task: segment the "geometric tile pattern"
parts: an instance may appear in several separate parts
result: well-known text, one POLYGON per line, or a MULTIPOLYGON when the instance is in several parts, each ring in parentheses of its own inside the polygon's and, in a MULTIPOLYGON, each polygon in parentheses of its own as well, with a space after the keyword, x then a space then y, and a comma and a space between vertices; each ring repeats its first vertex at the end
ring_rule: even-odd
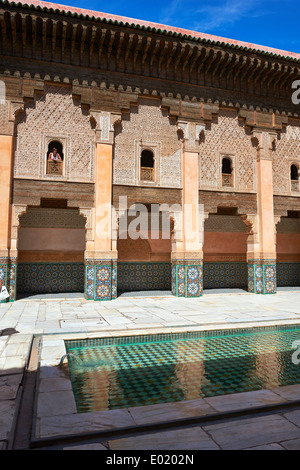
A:
POLYGON ((90 412, 171 402, 257 390, 300 383, 300 366, 292 363, 291 356, 294 351, 290 348, 294 341, 299 339, 300 329, 286 327, 279 330, 273 329, 261 331, 244 330, 239 332, 223 334, 218 332, 206 337, 204 331, 202 336, 182 339, 173 339, 171 334, 160 340, 122 342, 122 338, 115 344, 101 344, 95 339, 83 340, 78 344, 66 344, 67 352, 72 353, 69 357, 69 369, 78 412, 90 412))
POLYGON ((277 289, 276 272, 276 263, 261 263, 257 264, 254 262, 248 262, 248 292, 259 294, 272 294, 276 293, 277 289))
POLYGON ((300 263, 294 262, 278 262, 276 263, 277 275, 277 285, 280 286, 300 286, 300 263))
MULTIPOLYGON (((8 269, 8 264, 4 263, 1 263, 0 266, 0 279, 3 285, 7 287, 7 283, 8 269)), ((6 303, 6 300, 4 300, 0 302, 2 303, 6 303)))
POLYGON ((16 299, 16 290, 17 268, 17 264, 15 263, 15 259, 11 259, 7 258, 4 262, 3 258, 2 261, 0 265, 0 278, 2 282, 2 286, 3 284, 7 289, 10 295, 8 299, 1 301, 0 303, 6 303, 7 301, 12 302, 16 299))
POLYGON ((167 262, 118 262, 118 273, 117 277, 118 281, 118 291, 128 292, 133 291, 139 291, 144 290, 148 291, 155 290, 171 290, 171 263, 167 262))
POLYGON ((16 300, 17 288, 17 277, 18 265, 19 264, 10 262, 9 266, 8 277, 7 281, 8 283, 7 287, 10 295, 9 300, 9 302, 12 302, 16 300))
POLYGON ((247 266, 247 262, 203 262, 203 281, 204 289, 221 288, 247 288, 248 281, 247 266))
MULTIPOLYGON (((52 293, 75 292, 83 292, 84 288, 84 264, 80 262, 74 263, 18 263, 17 288, 18 293, 52 293)), ((10 287, 12 288, 13 282, 16 276, 16 264, 11 269, 10 287)))
POLYGON ((103 264, 87 264, 85 267, 85 298, 88 300, 111 300, 117 297, 117 263, 107 262, 103 261, 103 264))
POLYGON ((197 261, 197 264, 186 264, 186 259, 184 263, 180 264, 180 262, 173 263, 172 268, 172 294, 179 297, 197 297, 202 296, 203 292, 203 269, 202 262, 197 261))

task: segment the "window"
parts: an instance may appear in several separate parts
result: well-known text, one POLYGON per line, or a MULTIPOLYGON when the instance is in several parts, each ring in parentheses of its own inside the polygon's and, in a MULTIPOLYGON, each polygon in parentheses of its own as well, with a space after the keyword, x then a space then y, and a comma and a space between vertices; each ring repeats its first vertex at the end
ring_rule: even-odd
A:
POLYGON ((143 150, 141 153, 141 163, 140 161, 141 169, 141 177, 140 177, 142 181, 154 181, 154 155, 152 151, 150 150, 143 150))
POLYGON ((62 175, 63 165, 64 154, 63 153, 63 148, 62 144, 58 141, 51 141, 48 146, 47 157, 47 174, 58 175, 62 175))
POLYGON ((229 187, 233 186, 232 164, 232 163, 230 158, 223 158, 222 161, 222 186, 229 186, 229 187))
POLYGON ((299 191, 299 182, 298 167, 294 164, 292 164, 290 168, 290 172, 291 188, 292 191, 299 191))

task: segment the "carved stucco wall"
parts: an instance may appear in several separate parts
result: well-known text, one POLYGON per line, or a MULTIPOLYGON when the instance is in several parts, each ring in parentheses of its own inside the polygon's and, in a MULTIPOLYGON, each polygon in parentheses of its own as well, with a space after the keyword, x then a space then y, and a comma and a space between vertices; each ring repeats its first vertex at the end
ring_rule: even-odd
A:
POLYGON ((274 193, 283 195, 290 193, 290 165, 297 162, 300 166, 300 125, 299 120, 290 118, 285 132, 282 132, 276 142, 276 146, 273 157, 273 177, 274 193))
POLYGON ((144 99, 140 99, 138 107, 132 107, 129 113, 122 116, 122 121, 116 127, 114 162, 114 184, 120 184, 139 185, 139 161, 141 149, 145 148, 152 149, 155 156, 156 163, 156 186, 171 187, 181 187, 181 168, 182 146, 177 133, 177 128, 175 119, 169 119, 167 111, 160 108, 160 104, 157 100, 144 99))
POLYGON ((2 101, 0 96, 0 135, 5 135, 9 133, 9 103, 7 102, 2 101))
POLYGON ((81 108, 79 101, 73 98, 70 89, 66 87, 47 86, 43 95, 37 95, 35 101, 26 104, 24 113, 20 114, 16 119, 17 131, 17 138, 15 158, 15 177, 45 178, 45 166, 48 144, 52 140, 57 140, 63 143, 64 161, 64 177, 69 180, 84 181, 92 181, 94 171, 94 145, 95 133, 91 126, 90 117, 87 109, 81 108))
POLYGON ((256 151, 252 146, 251 138, 245 130, 242 122, 239 122, 236 110, 220 109, 219 115, 214 117, 209 129, 206 129, 199 148, 200 160, 200 187, 206 189, 221 189, 221 164, 222 156, 228 155, 232 157, 234 168, 235 166, 235 190, 246 191, 251 191, 255 190, 255 175, 256 151))

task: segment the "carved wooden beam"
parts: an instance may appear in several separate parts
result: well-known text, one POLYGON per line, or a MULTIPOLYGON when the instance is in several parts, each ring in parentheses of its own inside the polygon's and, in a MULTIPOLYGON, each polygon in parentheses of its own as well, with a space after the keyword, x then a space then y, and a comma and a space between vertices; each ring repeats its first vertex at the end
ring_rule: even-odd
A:
POLYGON ((52 60, 55 60, 56 41, 57 39, 57 21, 53 20, 55 21, 52 21, 52 43, 51 54, 52 60))
POLYGON ((212 83, 212 70, 215 65, 216 64, 217 64, 221 57, 222 52, 220 51, 213 51, 213 52, 209 61, 207 65, 204 70, 204 83, 205 85, 209 83, 208 82, 212 83))
POLYGON ((15 16, 17 16, 13 14, 11 15, 10 16, 10 24, 12 35, 12 51, 13 53, 16 47, 17 36, 16 31, 16 25, 15 16))
POLYGON ((184 72, 187 65, 192 54, 194 49, 190 46, 188 46, 182 60, 182 68, 181 66, 182 74, 182 79, 184 76, 184 72))
POLYGON ((193 71, 198 60, 201 54, 201 48, 197 46, 194 46, 192 55, 190 59, 189 66, 188 71, 189 69, 189 81, 193 80, 192 79, 192 77, 193 71))
POLYGON ((110 35, 108 44, 106 54, 106 68, 109 69, 110 67, 109 68, 111 54, 116 33, 114 32, 116 31, 110 31, 110 35))
POLYGON ((152 51, 152 52, 149 65, 150 67, 150 74, 154 73, 153 72, 153 66, 154 60, 158 59, 157 58, 157 54, 161 46, 161 42, 160 40, 156 40, 155 43, 155 45, 152 51))
POLYGON ((203 53, 197 63, 197 67, 196 71, 197 71, 196 83, 199 83, 200 81, 200 74, 205 67, 206 65, 206 63, 208 63, 210 59, 210 57, 213 53, 213 50, 208 48, 203 48, 203 53))
POLYGON ((79 41, 80 46, 79 55, 79 59, 81 64, 83 63, 84 55, 84 51, 86 39, 87 34, 88 30, 88 29, 84 24, 82 27, 82 32, 80 42, 79 41))
POLYGON ((178 48, 178 44, 174 43, 173 42, 172 48, 170 52, 170 54, 167 60, 166 67, 166 71, 167 75, 169 74, 169 70, 170 64, 174 55, 175 55, 178 48))
POLYGON ((158 76, 161 77, 162 75, 162 64, 165 63, 166 63, 166 57, 168 56, 169 52, 172 48, 172 43, 170 42, 165 42, 164 40, 163 45, 158 61, 157 68, 158 72, 158 76))
POLYGON ((135 40, 135 35, 129 35, 129 38, 125 52, 124 63, 124 70, 127 71, 128 67, 128 58, 131 51, 132 45, 134 44, 135 40))
POLYGON ((28 23, 29 19, 24 16, 26 15, 20 15, 20 25, 21 29, 22 47, 22 55, 24 56, 26 53, 27 37, 28 27, 28 23))
POLYGON ((115 70, 118 70, 119 59, 122 51, 122 48, 124 44, 124 40, 125 36, 124 32, 119 32, 118 40, 116 49, 115 60, 115 70))
POLYGON ((99 68, 101 64, 101 58, 103 49, 103 45, 106 37, 107 31, 107 29, 102 29, 101 31, 101 35, 98 47, 98 64, 99 68))
POLYGON ((139 36, 137 39, 135 47, 133 51, 133 70, 135 70, 137 58, 139 53, 141 49, 141 46, 143 42, 144 37, 139 36))
POLYGON ((0 21, 1 39, 1 43, 2 47, 1 48, 2 52, 4 52, 7 44, 8 42, 7 31, 6 20, 7 14, 5 14, 1 13, 0 17, 0 21))
POLYGON ((92 28, 91 33, 91 37, 89 45, 88 54, 89 65, 93 64, 92 63, 93 53, 95 41, 96 40, 97 30, 96 26, 93 25, 92 28))

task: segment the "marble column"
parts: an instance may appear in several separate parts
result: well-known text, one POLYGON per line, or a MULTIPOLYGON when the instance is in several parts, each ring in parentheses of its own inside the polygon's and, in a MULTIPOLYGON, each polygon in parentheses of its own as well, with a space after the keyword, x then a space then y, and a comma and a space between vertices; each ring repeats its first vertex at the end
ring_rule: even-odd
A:
POLYGON ((185 297, 200 297, 203 293, 203 232, 204 228, 202 214, 199 205, 199 155, 197 151, 197 140, 199 140, 199 133, 205 128, 194 123, 179 123, 184 136, 183 143, 182 186, 182 210, 177 222, 177 232, 180 231, 180 236, 176 235, 176 243, 172 250, 172 291, 173 295, 185 297))
POLYGON ((10 294, 9 301, 14 301, 16 297, 16 268, 17 264, 16 260, 16 256, 11 256, 10 235, 11 205, 12 166, 13 136, 9 135, 0 135, 0 146, 1 150, 0 155, 0 185, 1 189, 0 208, 0 276, 1 280, 8 290, 10 294))
POLYGON ((115 244, 113 238, 114 213, 112 205, 112 185, 113 163, 113 130, 110 113, 101 114, 93 113, 93 115, 98 124, 99 130, 97 137, 95 164, 95 202, 93 226, 94 238, 86 241, 85 262, 85 298, 89 300, 111 300, 116 298, 117 294, 117 253, 115 244))
POLYGON ((274 225, 275 226, 273 199, 273 178, 272 159, 273 143, 276 137, 276 133, 262 130, 254 130, 253 136, 257 151, 257 161, 256 165, 257 183, 257 214, 254 221, 254 227, 255 236, 248 242, 248 251, 247 255, 248 261, 248 291, 259 294, 273 294, 277 292, 276 275, 276 245, 274 225))

